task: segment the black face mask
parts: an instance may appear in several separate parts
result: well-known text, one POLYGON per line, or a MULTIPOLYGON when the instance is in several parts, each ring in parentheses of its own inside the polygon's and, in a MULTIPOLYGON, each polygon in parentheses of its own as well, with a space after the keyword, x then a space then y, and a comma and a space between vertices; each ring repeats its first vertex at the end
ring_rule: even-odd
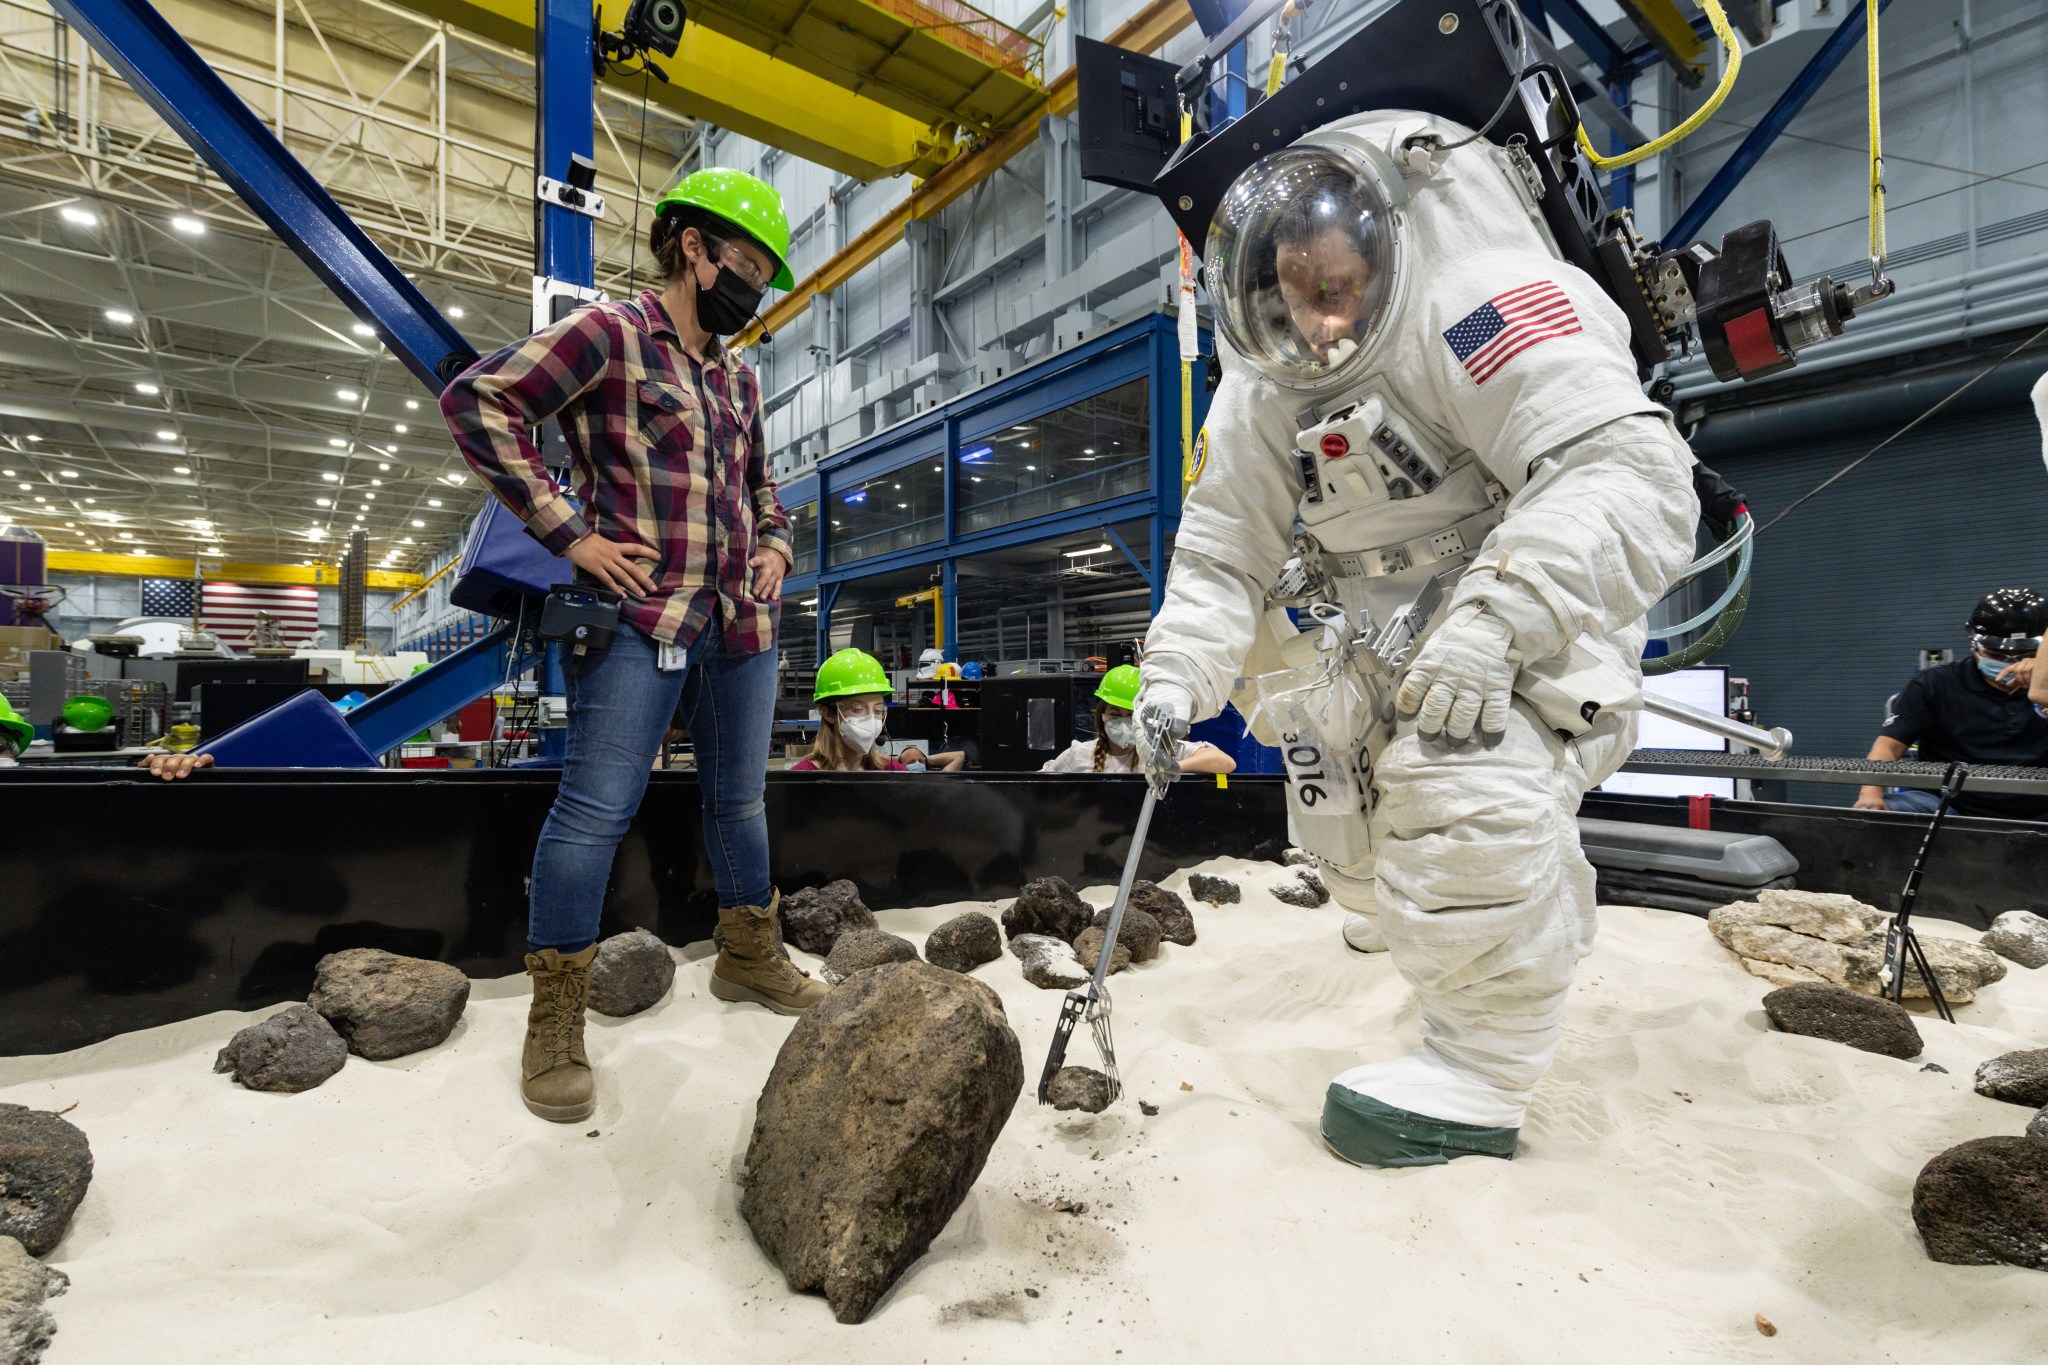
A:
MULTIPOLYGON (((697 321, 712 334, 723 337, 739 333, 756 317, 765 291, 747 285, 737 274, 723 264, 719 264, 712 285, 708 288, 698 285, 696 297, 697 321)), ((697 282, 693 265, 691 269, 692 283, 697 282)))

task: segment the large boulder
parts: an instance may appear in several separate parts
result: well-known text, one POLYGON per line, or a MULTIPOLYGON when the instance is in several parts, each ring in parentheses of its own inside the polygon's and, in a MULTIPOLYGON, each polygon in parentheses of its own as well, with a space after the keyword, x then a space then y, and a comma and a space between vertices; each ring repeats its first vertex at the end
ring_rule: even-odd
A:
POLYGON ((1064 880, 1058 877, 1045 877, 1027 883, 1021 890, 1019 896, 1002 915, 1002 927, 1011 940, 1021 935, 1036 934, 1051 936, 1070 944, 1092 921, 1095 910, 1078 896, 1064 880))
POLYGON ((995 920, 981 912, 967 912, 937 927, 927 937, 924 954, 926 960, 937 966, 963 973, 1001 958, 1003 951, 1002 936, 995 920))
MULTIPOLYGON (((1134 905, 1127 904, 1123 920, 1118 929, 1117 943, 1127 950, 1133 963, 1149 961, 1158 955, 1163 936, 1163 927, 1155 917, 1134 905)), ((1112 910, 1106 907, 1095 915, 1090 927, 1103 930, 1106 934, 1112 910)), ((1076 948, 1080 952, 1080 939, 1077 935, 1076 948)))
POLYGON ((63 1294, 70 1284, 67 1275, 31 1257, 16 1238, 0 1235, 0 1361, 8 1365, 38 1365, 56 1330, 56 1323, 44 1304, 46 1300, 63 1294))
POLYGON ((1876 1054, 1902 1059, 1919 1056, 1924 1045, 1910 1013, 1888 999, 1874 998, 1828 983, 1807 983, 1776 989, 1765 996, 1762 1003, 1769 1018, 1781 1031, 1833 1041, 1876 1054))
MULTIPOLYGON (((1883 963, 1885 934, 1891 916, 1844 895, 1779 889, 1761 891, 1758 901, 1727 904, 1710 912, 1708 925, 1715 938, 1739 956, 1748 970, 1781 986, 1811 982, 1830 982, 1873 997, 1881 994, 1879 978, 1883 963)), ((2006 966, 1995 954, 1978 945, 1951 938, 1921 934, 1919 941, 1947 998, 1953 1003, 1969 1003, 1976 990, 2005 976, 2006 966)), ((1907 963, 1903 995, 1921 999, 1930 994, 1916 967, 1907 963)))
POLYGON ((451 1035, 466 1006, 471 985, 465 975, 452 965, 365 948, 331 953, 317 963, 314 984, 307 1003, 326 1018, 347 1043, 349 1051, 370 1060, 388 1060, 437 1046, 451 1035))
POLYGON ((1966 1141, 1934 1157, 1915 1180, 1911 1214, 1932 1260, 1964 1265, 2006 1264, 2048 1271, 2048 1143, 2029 1138, 1996 1136, 1966 1141))
MULTIPOLYGON (((1107 934, 1106 928, 1091 926, 1078 936, 1073 946, 1073 951, 1082 968, 1092 975, 1097 965, 1107 934)), ((1119 943, 1112 948, 1108 974, 1113 975, 1127 969, 1131 965, 1132 956, 1125 944, 1119 943)))
POLYGON ((216 1056, 214 1072, 232 1072, 232 1079, 250 1089, 293 1094, 316 1087, 341 1069, 349 1052, 346 1043, 323 1016, 306 1004, 295 1004, 237 1032, 216 1056))
POLYGON ((33 1256, 43 1256, 56 1247, 85 1194, 93 1173, 93 1157, 84 1132, 54 1113, 13 1104, 0 1104, 0 1237, 13 1237, 33 1256))
POLYGON ((1024 980, 1042 989, 1067 990, 1077 988, 1089 979, 1091 968, 1083 968, 1072 944, 1049 935, 1025 934, 1011 937, 1008 949, 1020 959, 1024 980))
POLYGON ((878 929, 853 929, 841 935, 821 967, 821 974, 827 982, 836 985, 859 971, 891 963, 918 960, 916 947, 906 940, 878 929))
POLYGON ((2002 957, 2031 969, 2048 966, 2048 918, 2026 910, 2016 910, 2003 913, 1994 919, 1991 929, 1982 936, 1981 943, 2002 957))
POLYGON ((650 1008, 670 990, 676 971, 676 962, 667 944, 658 936, 643 929, 635 929, 603 940, 591 965, 588 981, 588 1009, 609 1017, 628 1017, 650 1008))
POLYGON ((1191 873, 1188 880, 1189 896, 1213 905, 1237 903, 1241 900, 1241 890, 1237 884, 1225 878, 1198 873, 1191 873))
POLYGON ((2048 1048, 2009 1052, 1990 1059, 1980 1065, 1975 1074, 1975 1090, 1988 1098, 2037 1108, 2048 1106, 2048 1048))
POLYGON ((1149 881, 1139 880, 1133 883, 1129 899, 1130 910, 1142 910, 1152 916, 1159 924, 1164 941, 1184 946, 1192 945, 1196 940, 1196 931, 1191 913, 1180 896, 1149 881))
POLYGON ((872 929, 878 927, 873 913, 862 901, 857 888, 851 880, 839 879, 818 888, 803 888, 781 897, 778 918, 784 940, 802 950, 822 957, 829 954, 841 935, 852 929, 872 929))
POLYGON ((971 978, 917 961, 881 966, 852 976, 798 1021, 783 1045, 759 1100, 751 1140, 739 1175, 741 1214, 795 1291, 823 1291, 838 1321, 860 1323, 904 1271, 926 1250, 970 1190, 1021 1092, 1024 1075, 1020 1047, 994 990, 971 978))

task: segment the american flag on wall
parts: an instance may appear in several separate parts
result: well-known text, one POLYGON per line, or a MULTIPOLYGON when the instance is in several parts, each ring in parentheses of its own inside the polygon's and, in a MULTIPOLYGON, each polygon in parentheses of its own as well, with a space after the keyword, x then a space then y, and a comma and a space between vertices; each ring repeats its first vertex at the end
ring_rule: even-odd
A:
POLYGON ((189 579, 144 578, 142 582, 140 607, 142 615, 189 620, 193 616, 195 600, 195 584, 189 579))
POLYGON ((1581 326, 1565 293, 1553 282, 1543 281, 1506 291, 1478 307, 1442 335, 1465 370, 1481 385, 1516 355, 1544 341, 1581 332, 1581 326))
POLYGON ((258 612, 267 612, 277 621, 281 641, 288 646, 303 643, 319 626, 318 590, 312 586, 292 585, 242 584, 209 580, 204 583, 201 616, 203 626, 232 648, 240 648, 247 632, 256 624, 258 612))

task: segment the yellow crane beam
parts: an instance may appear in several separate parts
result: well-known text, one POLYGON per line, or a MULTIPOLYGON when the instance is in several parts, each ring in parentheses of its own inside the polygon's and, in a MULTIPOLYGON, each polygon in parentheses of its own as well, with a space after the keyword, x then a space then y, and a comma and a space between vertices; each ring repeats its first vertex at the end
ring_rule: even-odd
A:
MULTIPOLYGON (((778 333, 799 317, 817 295, 831 292, 881 256, 902 237, 904 226, 933 216, 997 171, 1037 138, 1040 115, 1064 115, 1076 102, 1076 77, 1071 67, 1047 86, 1045 99, 1014 127, 951 161, 811 274, 802 279, 755 324, 735 339, 738 345, 755 345, 763 328, 778 333)), ((1137 52, 1152 52, 1194 21, 1187 0, 1153 0, 1106 39, 1109 43, 1137 52)))
MULTIPOLYGON (((673 59, 659 59, 672 81, 649 81, 649 99, 864 181, 905 173, 928 174, 953 153, 951 129, 935 131, 930 124, 721 33, 690 22, 673 59)), ((523 52, 536 50, 534 0, 396 0, 402 7, 523 52)), ((599 20, 608 30, 619 27, 626 0, 602 0, 599 20)), ((607 75, 605 80, 638 96, 643 85, 639 78, 607 75)))
MULTIPOLYGON (((187 579, 194 577, 195 560, 187 558, 94 552, 49 550, 46 557, 47 571, 108 576, 187 579)), ((209 579, 241 583, 323 586, 339 586, 342 578, 338 568, 326 565, 296 566, 227 561, 203 575, 209 579)), ((367 586, 373 590, 406 592, 424 585, 421 575, 372 569, 367 572, 367 586)))

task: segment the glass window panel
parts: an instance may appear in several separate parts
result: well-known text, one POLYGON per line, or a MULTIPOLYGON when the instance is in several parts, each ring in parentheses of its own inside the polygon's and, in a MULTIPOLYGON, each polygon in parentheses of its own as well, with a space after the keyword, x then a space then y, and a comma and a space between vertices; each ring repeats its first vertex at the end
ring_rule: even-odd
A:
POLYGON ((1142 377, 1121 386, 971 441, 963 439, 958 454, 957 517, 960 534, 983 531, 1144 491, 1149 487, 1149 380, 1142 377))
POLYGON ((818 569, 817 502, 808 502, 789 509, 792 527, 794 574, 814 573, 818 569))
POLYGON ((830 526, 828 560, 835 568, 942 540, 944 532, 944 472, 942 455, 936 455, 860 483, 834 487, 825 500, 830 526))

